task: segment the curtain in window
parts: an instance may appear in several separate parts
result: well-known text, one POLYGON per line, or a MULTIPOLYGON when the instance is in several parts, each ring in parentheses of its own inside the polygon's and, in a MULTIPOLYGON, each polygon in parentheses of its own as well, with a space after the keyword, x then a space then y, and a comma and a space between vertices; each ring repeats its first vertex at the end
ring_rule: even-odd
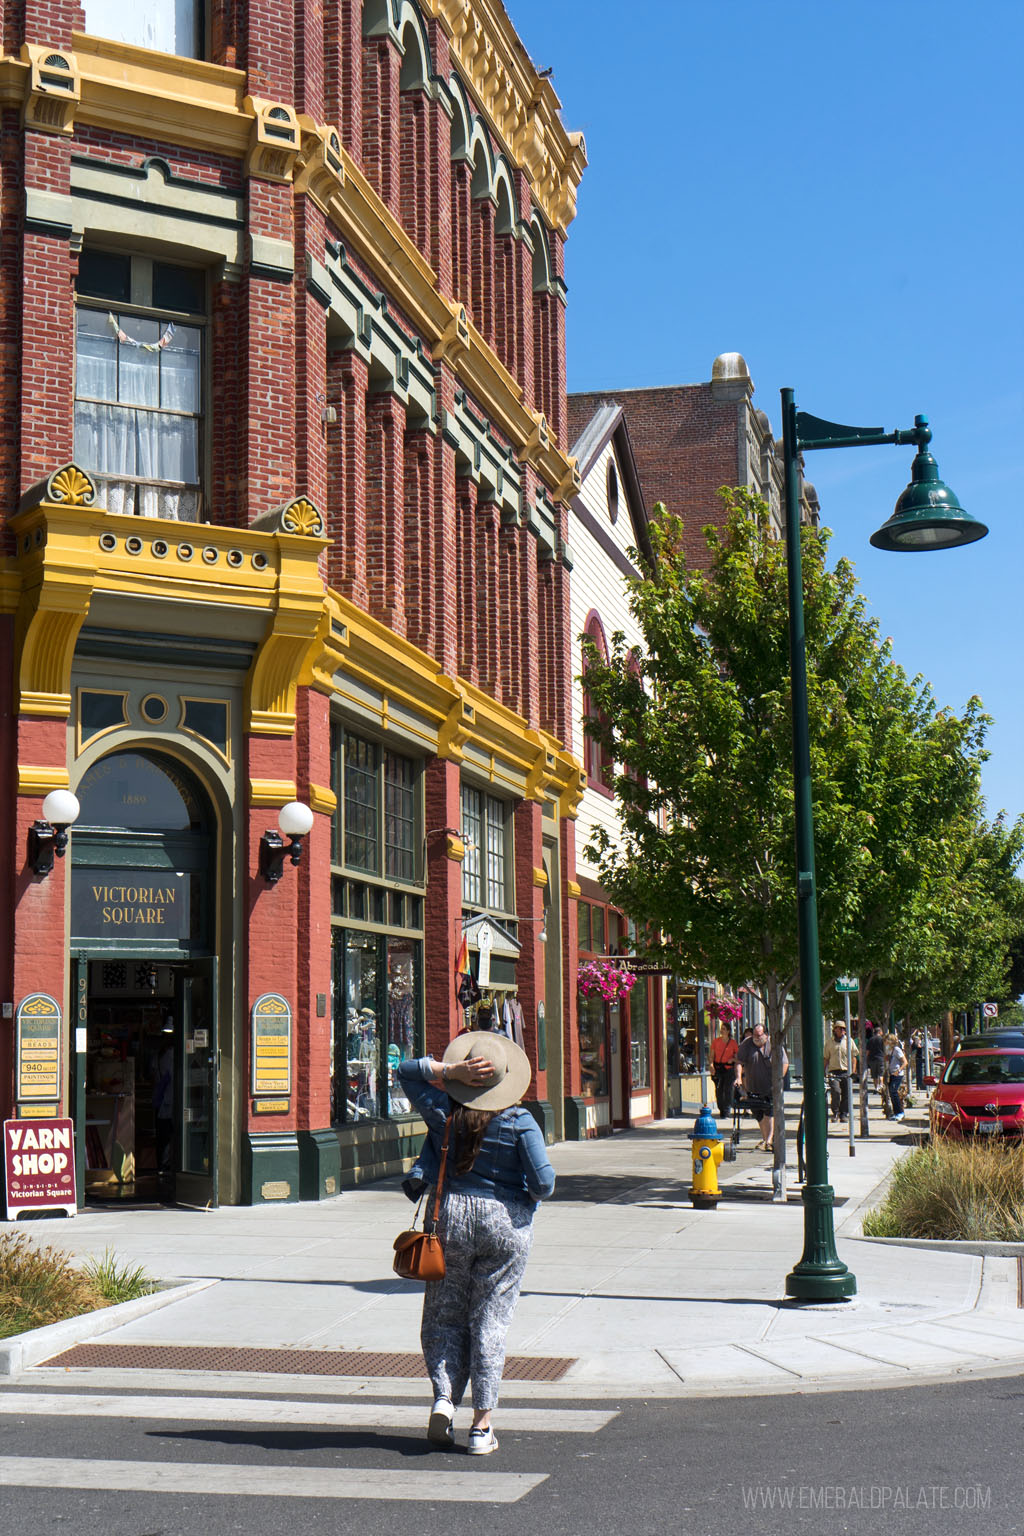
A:
POLYGON ((193 520, 199 518, 199 478, 200 332, 194 327, 178 326, 168 338, 168 324, 155 319, 125 318, 124 329, 139 346, 119 342, 109 315, 83 308, 78 315, 77 368, 75 416, 75 459, 101 482, 108 511, 193 520), (136 484, 132 481, 180 482, 177 487, 136 484))

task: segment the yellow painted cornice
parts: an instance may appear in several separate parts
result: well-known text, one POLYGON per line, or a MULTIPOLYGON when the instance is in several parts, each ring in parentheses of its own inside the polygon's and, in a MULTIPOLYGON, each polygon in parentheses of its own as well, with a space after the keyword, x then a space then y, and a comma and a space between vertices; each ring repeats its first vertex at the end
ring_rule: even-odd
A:
POLYGON ((338 802, 336 794, 329 787, 310 783, 308 790, 308 801, 310 808, 314 811, 322 814, 331 815, 336 811, 338 802))
POLYGON ((582 134, 566 132, 559 117, 560 102, 549 79, 541 79, 521 42, 500 0, 422 0, 423 11, 439 20, 447 33, 451 52, 467 86, 512 160, 524 170, 532 182, 535 199, 552 225, 564 233, 575 214, 577 189, 587 162, 582 134))
POLYGON ((252 778, 249 782, 249 805, 255 808, 278 808, 294 800, 297 794, 295 782, 291 780, 275 780, 252 778))
MULTIPOLYGON (((72 658, 79 631, 96 593, 251 610, 267 625, 248 678, 247 728, 261 734, 291 735, 295 724, 295 691, 309 654, 320 649, 318 637, 328 616, 318 561, 328 541, 315 536, 272 529, 240 529, 118 516, 93 505, 95 490, 89 478, 71 464, 37 488, 10 523, 18 552, 4 563, 2 591, 5 611, 15 613, 16 671, 19 713, 68 717, 71 705, 70 682, 72 658)), ((282 523, 300 502, 282 511, 282 523)))
POLYGON ((70 776, 68 770, 52 766, 38 766, 18 763, 18 796, 35 797, 44 797, 54 789, 70 789, 70 776))

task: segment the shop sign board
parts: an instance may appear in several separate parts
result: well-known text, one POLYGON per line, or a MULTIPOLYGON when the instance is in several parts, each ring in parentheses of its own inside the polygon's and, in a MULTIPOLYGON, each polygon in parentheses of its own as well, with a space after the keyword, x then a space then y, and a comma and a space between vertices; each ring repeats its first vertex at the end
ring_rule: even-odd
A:
POLYGON ((260 996, 253 1005, 251 1014, 252 1026, 252 1093, 254 1098, 259 1098, 291 1094, 291 1008, 280 994, 267 993, 260 996))
POLYGON ((76 871, 72 883, 72 932, 76 938, 135 939, 180 941, 191 937, 191 876, 170 871, 89 868, 76 871))
POLYGON ((77 1206, 74 1160, 74 1125, 70 1118, 33 1119, 4 1121, 4 1153, 7 1219, 14 1221, 22 1211, 63 1210, 69 1215, 75 1215, 77 1206))
POLYGON ((60 1101, 60 1062, 62 1015, 60 1005, 46 993, 34 993, 24 998, 18 1008, 16 1018, 16 1097, 19 1102, 60 1101))

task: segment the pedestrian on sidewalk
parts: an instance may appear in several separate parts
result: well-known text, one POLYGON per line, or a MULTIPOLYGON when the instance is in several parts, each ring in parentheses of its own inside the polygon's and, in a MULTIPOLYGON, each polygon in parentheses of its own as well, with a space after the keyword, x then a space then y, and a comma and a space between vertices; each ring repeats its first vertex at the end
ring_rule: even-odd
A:
POLYGON ((427 1123, 430 1145, 429 1168, 437 1168, 447 1121, 451 1115, 451 1136, 438 1229, 445 1255, 445 1277, 425 1286, 420 1342, 435 1396, 426 1434, 435 1445, 454 1446, 453 1415, 471 1379, 473 1414, 468 1453, 483 1456, 499 1449, 491 1424, 504 1366, 506 1340, 531 1246, 535 1206, 553 1192, 555 1178, 537 1120, 519 1103, 530 1083, 531 1069, 526 1053, 503 1033, 475 1032, 458 1035, 439 1062, 431 1057, 403 1061, 397 1070, 409 1098, 427 1123))
POLYGON ((924 1089, 925 1062, 924 1035, 921 1029, 915 1029, 912 1033, 910 1038, 911 1054, 913 1059, 915 1072, 915 1086, 920 1091, 924 1089))
POLYGON ((907 1062, 905 1054, 896 1034, 891 1032, 885 1036, 885 1059, 886 1079, 891 1107, 891 1117, 898 1121, 904 1121, 903 1096, 901 1091, 904 1086, 907 1062))
MULTIPOLYGON (((735 1089, 742 1088, 747 1098, 755 1100, 755 1109, 762 1137, 761 1148, 771 1152, 774 1134, 774 1125, 772 1091, 772 1057, 771 1042, 763 1024, 759 1022, 754 1027, 750 1036, 741 1042, 737 1053, 735 1071, 735 1089)), ((782 1073, 788 1069, 788 1058, 783 1047, 782 1054, 782 1073)))
MULTIPOLYGON (((848 1040, 845 1023, 837 1020, 832 1026, 832 1037, 826 1045, 824 1064, 830 1099, 831 1117, 833 1121, 846 1122, 849 1116, 848 1089, 847 1074, 851 1044, 848 1040)), ((856 1070, 859 1059, 858 1046, 852 1043, 853 1059, 852 1070, 856 1070)))
POLYGON ((712 1062, 716 1099, 719 1116, 725 1120, 731 1115, 735 1075, 735 1065, 739 1047, 733 1036, 733 1026, 728 1020, 720 1020, 718 1027, 718 1034, 712 1044, 712 1062))
POLYGON ((874 1088, 882 1101, 885 1110, 885 1095, 883 1089, 883 1082, 885 1070, 885 1038, 881 1026, 872 1026, 868 1025, 865 1047, 866 1055, 866 1071, 870 1074, 874 1088))

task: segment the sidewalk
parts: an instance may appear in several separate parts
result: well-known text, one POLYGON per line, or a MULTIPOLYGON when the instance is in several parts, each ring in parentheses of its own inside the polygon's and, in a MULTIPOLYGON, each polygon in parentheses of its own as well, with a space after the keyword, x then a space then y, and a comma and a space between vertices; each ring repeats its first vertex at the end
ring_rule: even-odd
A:
MULTIPOLYGON (((716 1210, 695 1211, 688 1199, 691 1118, 677 1119, 598 1141, 559 1144, 550 1150, 559 1177, 555 1198, 538 1212, 534 1250, 509 1341, 509 1354, 574 1358, 558 1383, 506 1382, 505 1398, 699 1395, 881 1386, 1024 1366, 1024 1312, 1018 1308, 1016 1257, 917 1249, 859 1238, 859 1211, 926 1123, 920 1108, 899 1125, 879 1118, 872 1103, 872 1135, 849 1157, 847 1138, 830 1125, 829 1158, 840 1256, 858 1278, 856 1299, 818 1309, 783 1302, 785 1276, 802 1254, 803 1220, 791 1139, 790 1202, 772 1203, 769 1156, 751 1151, 752 1121, 736 1162, 721 1164, 723 1198, 716 1210)), ((102 1335, 100 1343, 416 1352, 422 1288, 391 1274, 392 1241, 413 1211, 393 1180, 352 1191, 323 1204, 229 1208, 202 1213, 170 1209, 91 1209, 67 1223, 33 1224, 32 1237, 83 1255, 114 1249, 119 1260, 142 1264, 159 1279, 205 1278, 216 1282, 102 1335)), ((422 1380, 287 1375, 261 1379, 261 1391, 424 1395, 422 1380)), ((114 1387, 131 1373, 32 1369, 31 1379, 114 1387)), ((217 1388, 252 1390, 253 1377, 216 1373, 217 1388)), ((136 1384, 160 1385, 160 1374, 135 1372, 136 1384)))

